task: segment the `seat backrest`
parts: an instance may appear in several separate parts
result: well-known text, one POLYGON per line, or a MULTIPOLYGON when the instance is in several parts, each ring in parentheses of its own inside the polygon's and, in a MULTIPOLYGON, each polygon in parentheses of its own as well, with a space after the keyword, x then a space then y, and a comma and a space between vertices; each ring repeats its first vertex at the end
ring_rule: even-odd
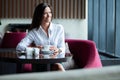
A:
POLYGON ((76 64, 81 68, 91 68, 98 67, 102 67, 101 61, 97 50, 96 46, 94 42, 89 40, 84 40, 70 39, 68 39, 64 40, 68 43, 70 51, 73 55, 73 59, 74 59, 76 64))
POLYGON ((2 48, 16 48, 17 44, 26 36, 26 32, 8 32, 10 33, 5 33, 2 40, 1 47, 2 48))
MULTIPOLYGON (((1 48, 16 48, 16 47, 21 40, 26 36, 26 32, 8 32, 4 34, 1 45, 1 48)), ((32 65, 30 64, 24 64, 23 67, 23 71, 32 71, 32 65)))

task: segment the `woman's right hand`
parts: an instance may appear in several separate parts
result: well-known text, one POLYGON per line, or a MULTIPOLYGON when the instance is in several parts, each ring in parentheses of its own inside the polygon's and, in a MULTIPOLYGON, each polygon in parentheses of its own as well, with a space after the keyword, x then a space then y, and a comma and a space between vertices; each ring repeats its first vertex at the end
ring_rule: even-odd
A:
POLYGON ((41 46, 37 46, 35 47, 39 48, 40 52, 39 53, 39 58, 43 58, 44 56, 41 52, 41 51, 43 47, 44 46, 39 45, 41 46))
POLYGON ((36 46, 37 48, 41 49, 40 50, 44 47, 40 45, 41 46, 36 46))
POLYGON ((41 59, 45 57, 44 56, 43 54, 39 54, 39 58, 41 59))

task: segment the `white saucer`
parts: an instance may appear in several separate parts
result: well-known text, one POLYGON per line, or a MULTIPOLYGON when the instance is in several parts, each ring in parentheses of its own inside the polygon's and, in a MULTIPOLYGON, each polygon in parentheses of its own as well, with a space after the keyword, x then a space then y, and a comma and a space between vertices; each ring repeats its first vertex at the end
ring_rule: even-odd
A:
POLYGON ((46 50, 41 50, 42 54, 52 54, 53 52, 54 51, 46 50))

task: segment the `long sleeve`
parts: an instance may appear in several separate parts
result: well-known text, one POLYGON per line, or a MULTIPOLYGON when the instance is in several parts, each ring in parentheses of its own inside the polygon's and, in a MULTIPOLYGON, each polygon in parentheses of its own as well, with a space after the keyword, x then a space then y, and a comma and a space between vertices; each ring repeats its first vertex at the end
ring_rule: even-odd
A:
POLYGON ((32 35, 33 36, 32 32, 31 32, 27 34, 25 38, 24 37, 18 45, 17 44, 16 51, 25 51, 25 48, 29 46, 33 41, 32 35))

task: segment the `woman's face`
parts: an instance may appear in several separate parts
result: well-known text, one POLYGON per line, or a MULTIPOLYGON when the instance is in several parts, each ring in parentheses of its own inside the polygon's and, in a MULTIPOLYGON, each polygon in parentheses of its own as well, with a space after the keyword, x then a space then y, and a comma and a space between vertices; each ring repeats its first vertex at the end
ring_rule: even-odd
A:
POLYGON ((43 16, 42 22, 45 23, 50 23, 52 19, 52 12, 50 8, 48 7, 46 7, 44 11, 43 16))

